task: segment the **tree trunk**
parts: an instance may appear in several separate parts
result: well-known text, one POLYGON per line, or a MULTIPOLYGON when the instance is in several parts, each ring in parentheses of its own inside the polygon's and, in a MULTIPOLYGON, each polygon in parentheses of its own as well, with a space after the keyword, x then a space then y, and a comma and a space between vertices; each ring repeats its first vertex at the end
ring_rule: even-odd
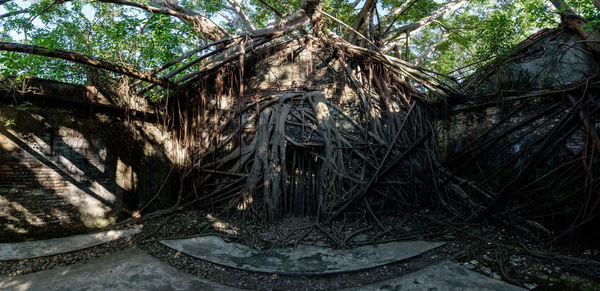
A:
MULTIPOLYGON (((366 2, 356 17, 356 18, 352 26, 353 30, 359 31, 361 26, 364 24, 366 17, 373 6, 376 2, 376 0, 367 0, 366 2)), ((356 39, 356 35, 352 32, 350 32, 349 38, 349 42, 353 44, 356 39)))
MULTIPOLYGON (((584 19, 573 11, 564 0, 549 0, 560 12, 561 18, 564 23, 570 28, 578 33, 586 42, 586 44, 591 51, 597 54, 600 54, 600 36, 597 32, 593 31, 590 32, 583 28, 589 22, 584 19)), ((598 8, 599 0, 593 0, 594 3, 598 8)))

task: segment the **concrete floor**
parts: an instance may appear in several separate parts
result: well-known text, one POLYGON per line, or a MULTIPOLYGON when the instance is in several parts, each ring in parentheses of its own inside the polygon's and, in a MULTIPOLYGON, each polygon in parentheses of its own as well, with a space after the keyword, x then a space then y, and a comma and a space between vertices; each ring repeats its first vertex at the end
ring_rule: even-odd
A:
POLYGON ((130 248, 91 261, 15 277, 0 282, 0 290, 20 291, 65 290, 238 290, 199 278, 176 269, 136 248, 130 248))
POLYGON ((79 235, 61 238, 15 243, 0 243, 0 261, 11 260, 15 260, 47 256, 79 250, 129 236, 139 233, 141 229, 128 229, 126 230, 114 230, 96 233, 79 235))
MULTIPOLYGON (((223 241, 220 237, 207 236, 189 239, 162 241, 163 244, 190 255, 219 264, 254 272, 286 274, 320 275, 330 273, 355 271, 391 263, 415 256, 444 244, 440 242, 413 241, 387 243, 374 246, 366 246, 348 250, 338 250, 309 246, 301 246, 297 248, 256 251, 242 245, 223 241)), ((128 248, 90 261, 0 280, 0 290, 180 290, 240 290, 206 280, 176 269, 137 248, 128 248)), ((397 278, 368 285, 355 287, 347 290, 522 290, 521 288, 489 278, 461 267, 451 262, 443 262, 397 278)), ((133 234, 134 230, 111 235, 79 236, 60 239, 12 244, 10 249, 20 256, 46 255, 48 249, 54 253, 101 243, 110 237, 133 234)), ((5 248, 0 254, 7 256, 9 248, 5 248)), ((231 282, 232 286, 238 282, 231 282)))
POLYGON ((391 290, 474 290, 489 291, 499 291, 526 290, 519 287, 511 285, 502 281, 492 279, 468 270, 457 265, 451 262, 446 261, 439 264, 430 266, 416 272, 411 273, 404 276, 376 283, 343 290, 348 291, 360 291, 391 290))
POLYGON ((413 257, 445 244, 442 242, 406 241, 383 243, 376 246, 369 245, 347 250, 333 250, 328 248, 300 245, 296 248, 279 249, 255 250, 241 244, 225 242, 220 236, 205 236, 195 238, 172 240, 164 240, 160 243, 189 255, 214 263, 233 268, 256 272, 301 275, 317 275, 355 271, 376 267, 413 257))

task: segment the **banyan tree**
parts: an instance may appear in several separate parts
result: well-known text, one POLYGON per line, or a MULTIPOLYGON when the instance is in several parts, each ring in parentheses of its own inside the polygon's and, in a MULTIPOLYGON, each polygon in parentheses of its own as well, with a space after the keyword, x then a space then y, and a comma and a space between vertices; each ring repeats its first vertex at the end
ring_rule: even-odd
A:
POLYGON ((201 69, 183 77, 178 83, 179 89, 171 93, 164 105, 166 121, 177 133, 186 150, 186 185, 200 205, 208 205, 227 211, 239 211, 271 221, 288 214, 334 218, 356 207, 376 211, 404 208, 414 209, 427 205, 450 205, 451 201, 437 184, 436 149, 432 113, 424 94, 418 92, 414 86, 423 83, 443 97, 451 93, 450 87, 436 83, 436 79, 423 70, 397 58, 385 55, 379 51, 354 45, 321 27, 322 17, 332 17, 320 11, 317 2, 305 1, 298 12, 282 21, 284 26, 215 42, 210 53, 192 60, 184 66, 200 62, 207 62, 201 69), (290 33, 309 24, 311 31, 297 35, 290 33))
POLYGON ((269 221, 284 214, 337 216, 356 204, 375 209, 394 207, 416 207, 420 204, 429 204, 442 198, 436 188, 434 128, 431 122, 431 113, 422 95, 415 90, 407 76, 418 73, 399 60, 385 58, 386 64, 371 61, 372 52, 333 42, 324 42, 310 36, 303 36, 240 56, 239 63, 221 66, 205 76, 200 76, 186 84, 184 97, 174 98, 171 115, 183 116, 173 120, 173 125, 181 130, 181 136, 189 147, 193 174, 190 178, 202 200, 232 209, 245 210, 252 209, 269 221))
MULTIPOLYGON (((149 72, 143 72, 124 66, 78 53, 23 44, 1 43, 0 49, 62 59, 117 73, 111 76, 98 70, 94 77, 96 84, 114 83, 108 86, 115 99, 139 100, 145 98, 156 100, 157 115, 171 131, 177 144, 181 190, 177 202, 217 208, 227 212, 238 211, 271 221, 288 214, 334 218, 356 207, 372 212, 402 208, 417 208, 428 205, 453 207, 453 201, 439 185, 434 128, 426 95, 414 88, 421 85, 440 99, 454 93, 453 89, 432 73, 388 54, 368 37, 357 31, 360 25, 349 26, 322 10, 318 0, 304 0, 297 11, 262 29, 256 29, 244 21, 243 12, 238 15, 248 31, 231 35, 206 18, 170 2, 145 4, 131 1, 101 1, 139 8, 152 13, 170 15, 190 23, 210 41, 149 72), (325 22, 338 24, 351 33, 345 40, 330 30, 325 22), (139 80, 116 86, 119 74, 139 80)), ((402 28, 412 31, 461 6, 465 1, 452 1, 415 26, 402 28)), ((372 16, 374 1, 369 1, 356 20, 357 24, 372 16)))

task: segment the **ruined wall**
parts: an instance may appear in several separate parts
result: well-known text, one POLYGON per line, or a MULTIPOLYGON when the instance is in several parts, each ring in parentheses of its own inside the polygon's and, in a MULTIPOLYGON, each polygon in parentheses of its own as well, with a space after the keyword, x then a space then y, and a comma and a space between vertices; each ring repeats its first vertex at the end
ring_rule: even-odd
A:
POLYGON ((496 123, 500 114, 497 105, 482 107, 475 111, 459 110, 459 108, 454 108, 448 116, 445 116, 437 122, 437 140, 441 158, 444 159, 463 148, 469 142, 484 132, 496 123))
MULTIPOLYGON (((484 150, 488 154, 493 152, 498 159, 492 160, 479 161, 480 165, 487 165, 491 167, 497 167, 502 160, 532 149, 531 143, 539 142, 538 138, 555 126, 561 120, 555 116, 543 116, 546 112, 560 115, 560 111, 569 112, 570 103, 560 96, 548 94, 526 100, 509 100, 515 98, 507 98, 508 100, 494 104, 489 104, 473 108, 458 106, 453 108, 450 115, 438 121, 437 136, 440 151, 443 159, 452 159, 455 153, 462 151, 469 146, 473 146, 472 141, 484 135, 493 140, 484 150), (547 108, 554 106, 551 110, 547 108)), ((583 136, 577 131, 572 137, 566 140, 565 147, 574 153, 582 151, 584 145, 583 136)))
MULTIPOLYGON (((532 102, 531 92, 543 92, 539 90, 556 90, 582 82, 597 72, 600 67, 578 34, 561 25, 553 29, 544 29, 534 34, 518 45, 510 57, 506 59, 500 58, 475 73, 462 84, 471 96, 458 105, 452 107, 438 123, 438 140, 443 157, 458 151, 481 134, 485 133, 518 107, 523 106, 499 127, 505 129, 533 114, 545 105, 555 103, 557 98, 538 98, 532 102)), ((507 154, 518 152, 520 148, 518 144, 523 145, 531 141, 526 138, 522 138, 516 146, 504 149, 507 154)), ((513 138, 518 138, 519 132, 515 132, 513 138)))
POLYGON ((496 215, 507 223, 514 223, 514 218, 525 220, 544 235, 573 232, 572 226, 597 228, 598 180, 593 178, 599 176, 597 133, 600 129, 600 84, 597 73, 598 64, 577 36, 560 27, 536 34, 526 41, 509 61, 498 60, 490 64, 483 72, 492 70, 493 74, 476 74, 466 81, 466 86, 473 94, 447 108, 438 121, 438 139, 445 166, 456 178, 465 193, 482 208, 475 211, 475 216, 496 215))
MULTIPOLYGON (((141 120, 127 121, 112 112, 88 104, 63 102, 69 98, 80 100, 79 92, 71 87, 65 89, 71 96, 49 90, 45 93, 48 100, 22 99, 19 106, 10 105, 12 98, 0 99, 0 114, 2 118, 0 126, 0 241, 6 241, 67 235, 105 226, 132 215, 157 193, 172 168, 172 164, 164 153, 165 149, 161 142, 165 140, 164 132, 154 123, 141 120), (48 101, 58 99, 63 101, 48 101)), ((161 191, 157 204, 168 204, 172 185, 168 183, 161 191)))
POLYGON ((546 29, 534 34, 517 46, 514 52, 506 59, 501 57, 490 65, 471 76, 463 85, 479 95, 493 93, 498 91, 511 90, 549 89, 568 85, 583 79, 598 71, 598 67, 593 55, 589 52, 583 39, 576 33, 563 26, 553 29, 546 29))

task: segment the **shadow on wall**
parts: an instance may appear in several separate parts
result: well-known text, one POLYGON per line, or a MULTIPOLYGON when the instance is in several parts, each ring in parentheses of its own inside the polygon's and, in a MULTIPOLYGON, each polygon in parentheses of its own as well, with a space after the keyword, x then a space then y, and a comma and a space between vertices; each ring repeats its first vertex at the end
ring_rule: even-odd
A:
MULTIPOLYGON (((14 125, 0 124, 0 242, 64 236, 106 226, 119 220, 136 214, 137 210, 156 194, 168 175, 171 164, 158 145, 140 133, 145 123, 139 121, 133 122, 133 127, 124 123, 121 119, 102 114, 89 114, 89 108, 81 110, 80 106, 71 107, 59 104, 59 106, 33 105, 25 111, 0 103, 0 116, 14 120, 14 125)), ((156 202, 159 206, 169 203, 171 187, 164 187, 156 202)))

